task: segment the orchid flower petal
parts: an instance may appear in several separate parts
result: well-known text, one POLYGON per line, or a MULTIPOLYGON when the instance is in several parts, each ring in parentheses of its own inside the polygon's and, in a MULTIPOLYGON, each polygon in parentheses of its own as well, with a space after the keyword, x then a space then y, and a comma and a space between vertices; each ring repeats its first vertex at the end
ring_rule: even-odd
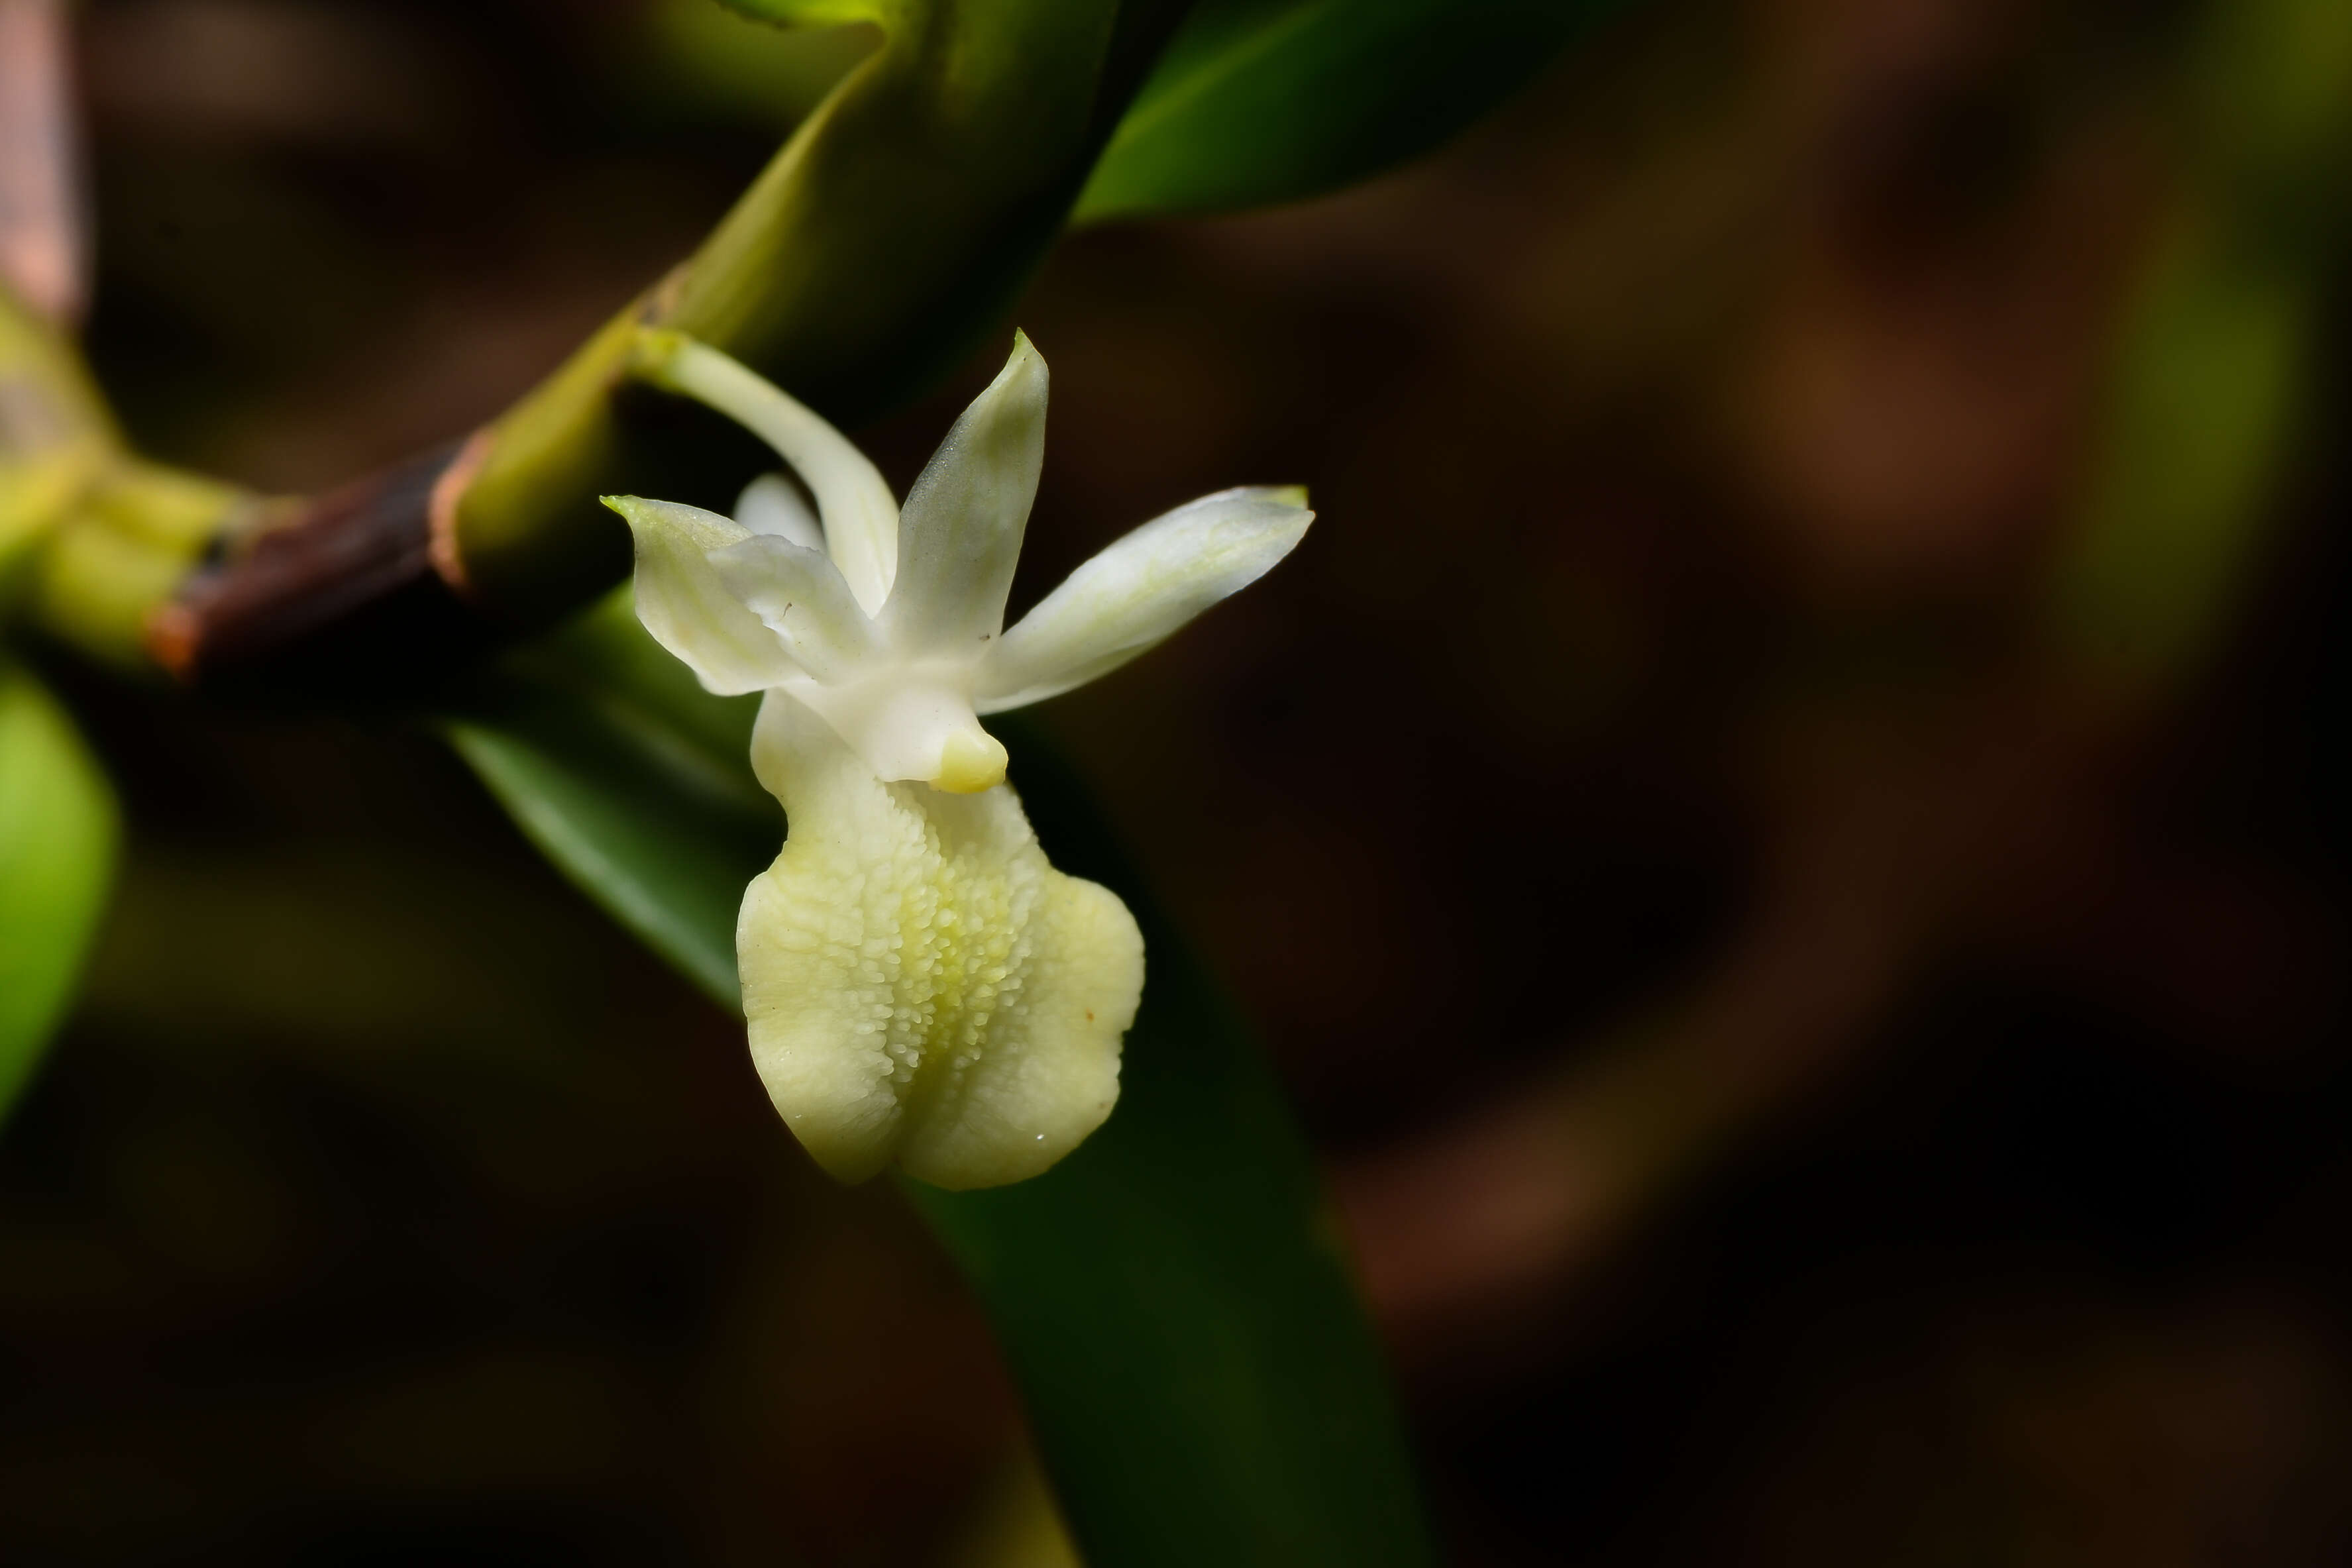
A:
POLYGON ((782 639, 737 598, 709 559, 710 550, 737 546, 753 536, 731 519, 689 506, 633 497, 605 497, 603 501, 629 523, 635 543, 635 596, 638 617, 658 643, 692 668, 706 690, 728 696, 773 687, 802 674, 782 639))
POLYGON ((694 397, 743 424, 766 440, 798 473, 817 502, 827 549, 861 607, 874 615, 889 596, 898 552, 898 511, 887 484, 869 460, 827 422, 744 365, 712 348, 676 332, 648 331, 643 335, 644 373, 656 383, 694 397))
POLYGON ((825 548, 821 522, 798 487, 782 473, 770 473, 752 479, 740 493, 732 514, 737 521, 755 535, 779 537, 801 548, 821 551, 825 548))
POLYGON ((782 641, 793 660, 818 682, 834 683, 848 678, 877 651, 877 631, 856 601, 836 567, 825 554, 772 535, 755 534, 709 554, 709 561, 729 591, 782 641))
POLYGON ((1202 497, 1141 526, 1084 563, 988 649, 978 666, 977 712, 999 712, 1057 695, 1110 671, 1160 642, 1203 611, 1262 576, 1299 543, 1314 515, 1297 488, 1243 487, 1202 497))
POLYGON ((882 780, 788 693, 767 696, 753 737, 753 760, 762 780, 785 804, 791 831, 780 856, 747 890, 738 925, 738 954, 752 1060, 779 1113, 818 1164, 843 1181, 866 1180, 894 1161, 910 1176, 945 1188, 973 1188, 1017 1181, 1047 1169, 1103 1122, 1117 1099, 1121 1038, 1135 1016, 1143 977, 1142 938, 1129 912, 1108 890, 1053 870, 1010 789, 961 797, 882 780))
POLYGON ((883 619, 895 644, 908 653, 973 654, 1002 629, 1004 606, 1042 465, 1048 378, 1045 364, 1025 336, 1018 334, 1006 367, 961 415, 910 490, 899 517, 899 574, 883 619))

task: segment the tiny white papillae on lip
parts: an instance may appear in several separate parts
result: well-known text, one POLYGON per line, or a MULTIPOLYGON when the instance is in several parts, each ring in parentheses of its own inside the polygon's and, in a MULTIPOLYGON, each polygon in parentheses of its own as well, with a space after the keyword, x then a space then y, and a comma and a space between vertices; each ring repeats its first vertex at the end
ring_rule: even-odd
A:
POLYGON ((779 1112, 815 1158, 839 1178, 860 1181, 892 1164, 943 1187, 995 1186, 1043 1172, 1101 1124, 1116 1101, 1120 1043, 1141 996, 1142 943, 1129 911, 1107 890, 1053 870, 1004 779, 1006 754, 978 717, 1056 695, 1117 668, 1267 570, 1300 541, 1312 517, 1300 489, 1241 487, 1199 499, 1137 529, 1079 568, 1010 631, 1003 616, 1042 461, 1048 375, 1041 356, 1019 335, 1006 367, 959 420, 899 507, 870 462, 824 421, 728 356, 676 333, 647 331, 638 356, 644 376, 725 412, 770 442, 806 488, 772 474, 746 487, 733 517, 663 501, 608 497, 635 535, 637 612, 650 633, 716 694, 766 692, 751 758, 761 780, 786 806, 790 835, 778 861, 746 891, 737 941, 753 1058, 779 1112))

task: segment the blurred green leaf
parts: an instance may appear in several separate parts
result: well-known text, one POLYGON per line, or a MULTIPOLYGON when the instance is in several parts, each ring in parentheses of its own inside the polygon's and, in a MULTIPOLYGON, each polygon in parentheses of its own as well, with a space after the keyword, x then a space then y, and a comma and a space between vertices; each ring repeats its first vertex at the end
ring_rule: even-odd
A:
POLYGON ((733 925, 745 884, 772 860, 782 840, 782 812, 750 774, 746 757, 757 698, 721 699, 702 692, 689 673, 639 632, 625 589, 561 633, 517 655, 465 698, 445 727, 454 746, 542 852, 620 923, 706 991, 733 1006, 738 993, 733 925))
MULTIPOLYGON (((1024 727, 1003 724, 1026 805, 1056 863, 1118 889, 1145 927, 1149 973, 1141 1011, 1127 1043, 1121 1102, 1105 1128, 1054 1172, 1014 1186, 958 1195, 907 1185, 984 1301, 1024 1391, 1037 1442, 1078 1542, 1091 1562, 1125 1567, 1315 1563, 1374 1568, 1430 1561, 1414 1486, 1384 1373, 1307 1153, 1264 1056, 1123 864, 1084 791, 1024 727)), ((738 1006, 731 943, 742 887, 781 845, 780 822, 736 804, 751 779, 741 702, 709 697, 643 634, 619 600, 511 664, 451 728, 460 748, 539 844, 571 875, 726 1007, 738 1006), (731 787, 704 777, 713 768, 732 771, 731 787)))
POLYGON ((2114 370, 2104 451, 2084 501, 2079 527, 2055 576, 2060 622, 2084 654, 2111 670, 2149 679, 2191 667, 2225 629, 2266 531, 2267 504, 2292 447, 2315 311, 2301 281, 2279 268, 2254 269, 2216 255, 2193 232, 2166 250, 2134 312, 2114 370))
POLYGON ((2105 675, 2150 685, 2196 671, 2234 626, 2249 584, 2277 529, 2273 504, 2313 429, 2310 404, 2332 311, 2333 278, 2352 233, 2338 198, 2352 142, 2352 14, 2337 0, 2250 0, 2210 7, 2184 35, 2179 67, 2195 112, 2180 128, 2184 151, 2173 210, 2122 320, 2105 401, 2102 437, 2086 474, 2076 527, 2057 563, 2052 607, 2058 628, 2080 657, 2105 675))
POLYGON ((0 664, 0 1113, 14 1104, 69 1000, 110 885, 118 837, 117 814, 110 789, 62 709, 21 667, 0 664))
POLYGON ((1027 1399, 1033 1432, 1087 1560, 1103 1564, 1412 1564, 1430 1561, 1413 1483, 1381 1360, 1305 1145, 1260 1047, 1162 913, 1150 903, 1083 787, 1030 726, 1002 715, 991 721, 1013 750, 1014 780, 1056 866, 1118 889, 1145 930, 1148 976, 1142 1008, 1125 1045, 1120 1103, 1106 1127, 1048 1174, 1013 1186, 953 1194, 908 1183, 909 1192, 980 1291, 1027 1399))
POLYGON ((807 117, 848 71, 874 51, 880 36, 872 26, 783 26, 758 20, 712 0, 660 0, 646 13, 647 56, 630 57, 615 82, 620 90, 690 100, 703 112, 719 111, 788 131, 807 117))
MULTIPOLYGON (((893 19, 893 11, 907 8, 894 4, 892 0, 717 0, 719 5, 744 16, 782 26, 826 26, 850 25, 864 22, 887 23, 893 19)), ((926 7, 918 0, 917 10, 926 7)))
POLYGON ((1360 180, 1432 150, 1501 102, 1614 5, 1612 0, 1204 0, 1182 25, 1114 133, 1079 200, 1075 220, 1080 223, 1159 213, 1200 213, 1304 199, 1360 180))

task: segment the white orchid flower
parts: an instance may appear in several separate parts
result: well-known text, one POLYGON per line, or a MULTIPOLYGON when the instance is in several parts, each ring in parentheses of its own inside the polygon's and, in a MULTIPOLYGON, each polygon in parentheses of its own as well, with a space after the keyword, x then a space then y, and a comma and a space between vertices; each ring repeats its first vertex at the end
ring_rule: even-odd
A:
POLYGON ((734 517, 643 497, 607 497, 635 535, 637 612, 650 633, 717 694, 766 693, 751 747, 755 771, 786 808, 789 837, 777 861, 748 888, 737 925, 739 964, 753 1060, 780 1113, 819 1163, 840 1179, 861 1181, 894 1163, 921 1180, 953 1188, 1002 1185, 1043 1172, 1102 1124, 1117 1098, 1120 1043, 1141 998, 1142 941, 1129 912, 1108 890, 1053 870, 1004 779, 1007 755, 978 718, 1062 693, 1119 666, 1267 570, 1298 543, 1312 517, 1298 489, 1236 488, 1197 500, 1138 528, 1082 566, 1009 631, 1002 622, 1041 465, 1047 380, 1044 361, 1021 335, 1003 371, 960 418, 900 507, 871 463, 824 420, 725 354, 673 332, 646 333, 639 372, 730 414, 772 444, 800 479, 769 474, 745 488, 734 517))

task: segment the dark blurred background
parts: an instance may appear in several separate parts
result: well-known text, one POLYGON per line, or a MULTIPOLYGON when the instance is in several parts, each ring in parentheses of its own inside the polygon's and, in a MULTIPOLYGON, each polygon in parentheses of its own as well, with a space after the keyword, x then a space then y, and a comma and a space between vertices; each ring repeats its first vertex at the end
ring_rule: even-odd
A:
MULTIPOLYGON (((2216 7, 2046 0, 1657 0, 1621 19, 1444 155, 1349 193, 1276 213, 1080 234, 1055 255, 1017 313, 1054 367, 1053 440, 1017 607, 1121 529, 1236 482, 1307 482, 1321 518, 1292 562, 1147 661, 1045 710, 1174 909, 1259 1022, 1326 1159, 1403 1388, 1441 1531, 1462 1564, 2323 1564, 2352 1561, 2352 1066, 2344 1048, 2352 626, 2335 240, 2294 227, 2184 332, 2166 304, 2247 213, 2228 152, 2269 124, 2266 89, 2216 66, 2216 7), (2253 478, 2202 509, 2194 549, 2152 536, 2213 422, 2130 415, 2237 377, 2227 428, 2253 478)), ((539 861, 447 753, 408 728, 215 709, 61 668, 128 796, 133 850, 79 1017, 0 1143, 0 1552, 9 1563, 1051 1564, 1013 1396, 972 1302, 888 1184, 846 1192, 818 1176, 767 1107, 733 1026, 622 937, 539 861)), ((703 0, 121 0, 81 13, 100 273, 90 351, 136 438, 155 455, 274 489, 326 486, 488 417, 699 235, 857 46, 763 33, 703 0)), ((952 386, 862 437, 902 486, 1003 348, 992 341, 952 386)))

